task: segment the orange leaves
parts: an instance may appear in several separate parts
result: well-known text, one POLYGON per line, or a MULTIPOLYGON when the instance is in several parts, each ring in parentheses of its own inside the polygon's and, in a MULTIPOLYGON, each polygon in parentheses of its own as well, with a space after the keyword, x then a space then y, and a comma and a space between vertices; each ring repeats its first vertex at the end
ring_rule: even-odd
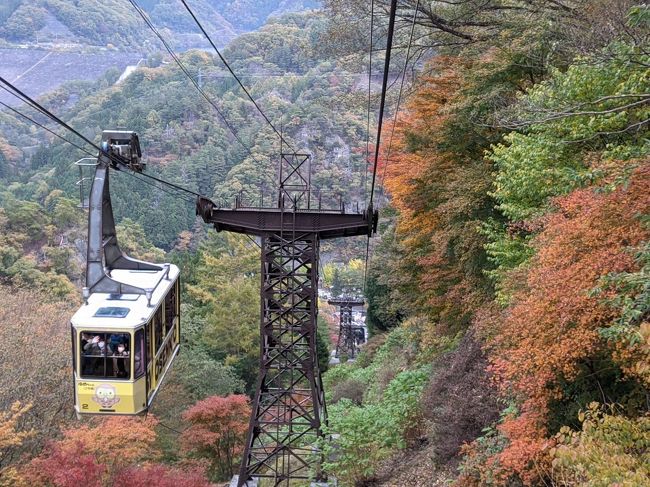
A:
POLYGON ((82 485, 89 487, 102 487, 107 470, 105 465, 98 463, 94 455, 87 453, 82 443, 76 443, 65 448, 58 444, 51 445, 46 453, 34 459, 29 465, 23 478, 27 482, 38 485, 52 485, 56 487, 75 487, 82 485))
POLYGON ((233 473, 237 455, 241 454, 249 422, 249 417, 251 413, 248 397, 244 395, 231 395, 226 397, 212 396, 198 402, 183 414, 183 419, 190 422, 191 426, 181 435, 181 442, 184 450, 193 456, 208 459, 211 463, 210 471, 221 479, 227 477, 233 473))
POLYGON ((125 468, 137 464, 155 460, 158 454, 153 446, 156 439, 154 427, 159 422, 150 415, 146 418, 117 416, 104 419, 91 426, 83 425, 65 430, 62 439, 51 443, 40 456, 33 459, 26 467, 23 476, 26 481, 62 487, 118 485, 111 480, 125 468))
POLYGON ((61 450, 71 451, 81 444, 86 454, 91 454, 101 463, 113 468, 117 468, 144 461, 150 461, 155 460, 157 455, 153 447, 156 437, 154 428, 158 423, 157 419, 150 415, 145 418, 135 417, 110 417, 103 420, 96 426, 92 427, 85 425, 64 431, 64 438, 56 444, 61 450))
MULTIPOLYGON (((440 157, 431 151, 432 145, 447 118, 445 111, 447 104, 459 87, 458 77, 453 68, 448 68, 436 76, 427 77, 420 80, 420 85, 416 93, 408 104, 405 112, 398 117, 390 155, 390 161, 383 160, 379 168, 380 172, 386 172, 385 184, 391 195, 393 204, 403 213, 418 210, 419 199, 413 192, 413 183, 424 175, 426 171, 436 164, 433 158, 440 157)), ((383 157, 387 157, 391 137, 384 137, 384 145, 381 152, 383 157)), ((447 66, 454 65, 450 59, 441 57, 434 60, 436 64, 447 66)), ((439 175, 444 176, 444 170, 439 175)), ((386 130, 393 129, 388 126, 386 130)))
POLYGON ((22 429, 33 430, 34 434, 20 446, 9 447, 12 451, 12 458, 17 459, 21 453, 37 451, 41 447, 44 439, 53 436, 70 420, 72 403, 70 338, 69 319, 73 312, 75 303, 49 303, 40 299, 38 292, 17 289, 0 285, 0 371, 0 404, 10 405, 18 401, 22 404, 30 403, 34 406, 22 415, 20 422, 22 429))
POLYGON ((50 443, 42 453, 31 461, 15 479, 21 485, 51 485, 57 487, 76 487, 81 485, 91 487, 139 487, 151 485, 166 487, 206 487, 210 485, 201 469, 197 468, 180 469, 153 463, 161 454, 155 446, 157 420, 150 415, 145 418, 137 417, 110 417, 97 422, 93 425, 83 425, 65 430, 61 440, 50 443))
POLYGON ((0 413, 0 461, 2 458, 2 451, 8 448, 21 445, 24 439, 34 434, 29 431, 18 431, 18 423, 21 417, 32 407, 31 404, 23 405, 17 401, 12 404, 9 410, 0 413))
POLYGON ((650 213, 650 161, 645 161, 632 173, 627 184, 620 184, 609 192, 592 188, 582 189, 556 200, 557 210, 545 218, 544 228, 534 241, 539 253, 532 259, 527 278, 527 287, 515 294, 514 304, 506 311, 504 319, 492 322, 497 328, 492 340, 492 372, 499 378, 502 390, 522 399, 522 414, 517 418, 506 419, 501 428, 511 442, 499 457, 500 465, 518 473, 524 478, 530 478, 531 460, 539 461, 545 436, 546 409, 551 400, 561 398, 560 380, 574 381, 582 364, 598 353, 607 352, 607 343, 599 336, 599 330, 615 321, 619 311, 606 304, 602 295, 595 296, 590 291, 598 285, 599 279, 608 274, 635 270, 638 264, 629 250, 648 240, 650 232, 638 217, 650 213))
POLYGON ((589 291, 597 285, 599 278, 609 273, 633 269, 636 264, 628 249, 648 238, 648 230, 643 228, 637 216, 650 211, 650 164, 632 176, 629 186, 620 186, 610 194, 597 193, 592 189, 580 190, 558 200, 559 210, 548 217, 545 229, 535 241, 539 249, 528 276, 528 289, 516 296, 518 302, 510 309, 496 344, 511 343, 498 355, 509 363, 505 377, 513 379, 530 377, 533 383, 521 383, 530 394, 547 383, 549 375, 554 376, 558 371, 568 376, 573 372, 576 361, 592 353, 599 344, 598 329, 614 318, 614 310, 602 304, 602 298, 591 296, 589 291))
POLYGON ((6 465, 8 464, 7 457, 11 450, 21 446, 24 440, 34 434, 32 430, 26 431, 20 431, 19 423, 23 415, 31 409, 31 404, 24 405, 16 400, 7 411, 0 412, 0 485, 8 485, 15 483, 16 469, 6 465))
MULTIPOLYGON (((480 221, 491 213, 492 203, 487 195, 491 185, 491 169, 481 156, 477 157, 464 147, 458 150, 451 148, 462 146, 449 131, 454 119, 454 108, 462 99, 464 64, 456 58, 438 57, 430 63, 437 68, 435 74, 422 78, 404 113, 400 116, 395 132, 390 160, 387 164, 385 185, 391 196, 391 202, 399 212, 397 235, 406 251, 402 258, 403 264, 413 276, 421 292, 413 300, 416 308, 428 312, 433 322, 439 323, 444 331, 453 333, 468 326, 472 313, 486 301, 486 283, 481 267, 484 257, 485 237, 479 233, 480 221)), ((387 155, 389 138, 385 138, 382 154, 387 155)))

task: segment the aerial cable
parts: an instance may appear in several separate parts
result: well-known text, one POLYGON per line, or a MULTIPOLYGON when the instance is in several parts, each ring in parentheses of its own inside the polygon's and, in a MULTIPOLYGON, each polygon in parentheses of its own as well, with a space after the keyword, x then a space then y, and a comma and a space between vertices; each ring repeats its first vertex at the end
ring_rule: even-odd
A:
MULTIPOLYGON (((367 189, 368 167, 370 159, 370 129, 371 107, 371 91, 372 69, 373 35, 374 37, 374 0, 372 0, 371 5, 370 39, 369 48, 368 79, 368 91, 367 114, 367 128, 366 139, 365 168, 363 176, 363 189, 364 199, 367 204, 367 189)), ((363 288, 363 292, 365 295, 367 276, 370 239, 368 235, 366 243, 363 288)))
POLYGON ((390 16, 387 37, 387 43, 382 88, 379 114, 377 135, 376 140, 374 164, 372 179, 369 207, 372 207, 374 195, 374 191, 376 180, 376 175, 380 149, 381 133, 383 121, 383 117, 385 106, 385 102, 390 64, 391 53, 393 38, 396 13, 397 4, 397 0, 391 0, 390 16))
MULTIPOLYGON (((72 127, 41 105, 12 84, 0 76, 0 82, 10 88, 5 90, 31 106, 50 119, 83 140, 86 143, 94 148, 100 153, 109 158, 113 163, 118 164, 129 169, 129 168, 122 158, 114 154, 108 153, 99 146, 72 127)), ((142 176, 174 188, 176 190, 191 194, 198 197, 203 196, 191 190, 148 174, 140 173, 142 176)), ((75 147, 80 148, 75 143, 75 147)))
MULTIPOLYGON (((373 203, 374 193, 380 146, 381 134, 384 113, 389 71, 396 13, 397 5, 397 0, 391 0, 391 5, 386 47, 385 64, 384 68, 378 125, 376 141, 374 163, 370 196, 368 207, 372 209, 373 203)), ((364 280, 364 292, 365 292, 368 268, 369 250, 370 243, 368 238, 366 245, 364 280)))
POLYGON ((282 144, 286 144, 292 151, 296 150, 285 140, 281 132, 277 129, 252 96, 240 79, 232 69, 200 22, 185 0, 181 0, 186 9, 216 52, 218 56, 230 73, 235 79, 244 92, 271 128, 278 136, 282 144))
MULTIPOLYGON (((71 145, 90 156, 95 157, 95 155, 83 147, 73 142, 57 133, 40 123, 28 116, 8 105, 0 101, 0 105, 1 105, 7 108, 18 115, 24 118, 33 124, 43 129, 67 143, 71 145)), ((13 95, 11 92, 4 87, 0 86, 3 89, 13 95)))
POLYGON ((261 246, 254 238, 247 234, 245 234, 251 242, 257 246, 257 248, 261 249, 262 248, 261 246))
POLYGON ((101 152, 104 152, 99 146, 63 121, 55 115, 39 104, 19 89, 0 76, 0 82, 9 87, 10 93, 19 98, 58 124, 74 134, 85 142, 101 152))
POLYGON ((231 123, 227 119, 223 112, 200 86, 168 43, 149 19, 145 13, 135 0, 128 0, 136 10, 150 29, 159 39, 179 67, 203 97, 214 109, 221 118, 223 122, 240 144, 257 163, 261 165, 264 164, 254 156, 247 144, 244 143, 231 123))
MULTIPOLYGON (((24 118, 33 124, 43 129, 67 143, 73 146, 79 150, 92 157, 96 157, 96 155, 79 145, 64 137, 28 116, 8 105, 0 101, 0 105, 5 107, 24 118)), ((155 185, 145 179, 136 176, 130 172, 126 172, 127 175, 133 177, 138 180, 173 197, 182 199, 190 203, 194 203, 194 200, 188 198, 155 185)), ((18 96, 1 86, 0 87, 3 89, 13 95, 18 96)))
POLYGON ((368 75, 368 91, 367 114, 367 130, 366 139, 365 170, 363 176, 363 190, 364 200, 367 200, 367 187, 368 167, 370 155, 369 142, 370 144, 370 129, 371 107, 371 90, 372 68, 373 34, 374 36, 374 0, 371 1, 371 13, 370 36, 369 52, 368 75))
POLYGON ((363 292, 365 296, 367 286, 368 270, 369 253, 370 241, 370 237, 368 237, 366 243, 365 258, 364 271, 363 288, 363 292))
POLYGON ((174 193, 171 191, 165 189, 150 182, 145 179, 136 176, 136 173, 126 172, 126 174, 162 192, 167 194, 171 197, 181 199, 191 204, 195 204, 195 200, 189 198, 178 193, 174 193))
POLYGON ((398 98, 395 110, 394 118, 389 141, 389 145, 385 163, 383 168, 380 186, 384 192, 384 184, 388 166, 390 162, 390 157, 392 149, 393 138, 399 112, 403 89, 405 84, 406 74, 414 33, 418 12, 420 0, 417 0, 411 28, 409 41, 404 65, 398 98))

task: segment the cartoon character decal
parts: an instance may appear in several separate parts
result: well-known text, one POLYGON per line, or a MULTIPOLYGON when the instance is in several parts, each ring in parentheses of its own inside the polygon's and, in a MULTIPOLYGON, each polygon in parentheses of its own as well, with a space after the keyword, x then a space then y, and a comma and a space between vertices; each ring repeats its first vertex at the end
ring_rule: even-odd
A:
POLYGON ((116 404, 121 400, 117 395, 116 388, 112 385, 98 385, 95 389, 93 400, 103 408, 110 408, 116 404))

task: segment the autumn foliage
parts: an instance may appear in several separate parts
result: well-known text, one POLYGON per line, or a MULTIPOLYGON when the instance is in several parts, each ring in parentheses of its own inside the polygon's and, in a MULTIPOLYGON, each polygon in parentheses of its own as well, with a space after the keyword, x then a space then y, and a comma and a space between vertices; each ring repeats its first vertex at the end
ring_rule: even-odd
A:
MULTIPOLYGON (((0 411, 0 419, 10 419, 16 412, 16 399, 21 401, 19 420, 12 422, 19 430, 32 432, 28 435, 23 435, 20 442, 5 443, 0 432, 0 468, 19 460, 23 454, 36 454, 48 438, 53 437, 72 420, 73 414, 70 406, 73 402, 70 371, 71 365, 69 319, 73 312, 74 303, 52 303, 36 297, 33 293, 0 284, 0 363, 0 408, 8 418, 0 411)), ((0 430, 10 426, 10 421, 1 423, 0 430)))
MULTIPOLYGON (((386 228, 370 274, 370 308, 392 312, 397 301, 401 315, 425 317, 419 344, 429 350, 427 358, 438 356, 451 338, 463 354, 443 355, 445 367, 435 370, 422 405, 431 425, 432 448, 442 460, 455 460, 461 446, 461 481, 470 485, 565 485, 560 473, 578 482, 580 466, 552 467, 559 431, 578 428, 580 410, 595 402, 622 405, 605 419, 588 423, 589 431, 574 435, 575 442, 585 441, 562 457, 584 465, 590 454, 602 455, 593 462, 606 464, 606 453, 621 450, 614 430, 636 431, 647 408, 647 388, 650 383, 650 324, 648 320, 650 256, 648 215, 650 211, 650 161, 647 157, 647 113, 625 105, 629 98, 646 98, 647 71, 628 60, 644 52, 632 43, 613 43, 582 61, 567 60, 570 69, 556 69, 542 61, 546 46, 530 39, 526 43, 432 60, 399 115, 390 155, 391 126, 384 134, 380 169, 394 209, 386 212, 386 228), (600 435, 608 435, 610 450, 593 446, 600 435), (467 348, 468 335, 477 341, 474 360, 467 348), (472 405, 491 403, 490 413, 472 405)), ((642 462, 648 438, 620 464, 642 462)))
POLYGON ((91 425, 83 425, 65 430, 62 439, 49 443, 41 454, 32 460, 20 473, 16 480, 18 484, 51 485, 55 487, 76 487, 80 485, 91 487, 115 486, 138 487, 146 485, 175 486, 206 486, 210 485, 201 469, 195 468, 178 468, 155 463, 161 455, 155 447, 157 419, 149 415, 145 418, 121 417, 112 417, 98 421, 91 425))
POLYGON ((508 446, 493 460, 505 472, 518 474, 527 482, 538 475, 544 449, 551 443, 547 426, 550 404, 563 398, 563 383, 575 381, 585 369, 596 382, 599 372, 595 366, 600 355, 612 352, 612 344, 603 339, 600 332, 614 322, 620 312, 607 304, 602 295, 595 295, 591 292, 605 275, 635 270, 637 266, 632 250, 650 237, 650 231, 639 216, 650 212, 650 162, 644 161, 631 175, 628 182, 609 191, 586 188, 556 200, 557 209, 543 220, 544 229, 535 240, 537 251, 521 291, 515 295, 515 304, 506 310, 503 317, 487 324, 491 335, 492 363, 491 370, 498 378, 501 391, 520 399, 520 412, 505 419, 499 429, 508 440, 508 446))
POLYGON ((211 474, 219 478, 227 478, 232 475, 239 455, 242 453, 248 427, 251 410, 248 397, 244 395, 231 395, 226 397, 212 396, 198 402, 183 414, 183 418, 190 423, 189 428, 182 434, 181 441, 184 450, 194 457, 209 459, 211 474))
POLYGON ((392 142, 388 128, 382 150, 383 157, 379 170, 385 177, 385 185, 391 197, 391 204, 400 212, 396 232, 404 249, 402 268, 405 278, 411 282, 412 291, 405 293, 417 308, 426 309, 438 327, 447 332, 467 328, 472 315, 486 300, 485 276, 480 269, 480 264, 484 259, 484 238, 479 231, 481 218, 490 213, 491 202, 488 193, 491 182, 491 166, 466 143, 450 144, 449 140, 454 138, 448 128, 458 103, 462 100, 464 64, 457 59, 439 57, 431 61, 431 66, 436 66, 433 75, 418 80, 418 89, 399 118, 392 142))

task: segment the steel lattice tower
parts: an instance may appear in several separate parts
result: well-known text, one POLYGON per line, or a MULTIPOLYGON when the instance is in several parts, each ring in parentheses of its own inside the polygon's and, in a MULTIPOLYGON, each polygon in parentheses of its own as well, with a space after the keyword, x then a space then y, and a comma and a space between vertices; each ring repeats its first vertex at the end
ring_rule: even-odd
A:
POLYGON ((347 298, 341 298, 328 300, 328 304, 339 306, 340 311, 339 328, 339 332, 335 354, 337 358, 343 354, 352 360, 356 357, 358 349, 356 332, 363 327, 354 326, 352 312, 354 306, 364 306, 366 301, 347 298))
POLYGON ((335 208, 326 206, 322 193, 311 189, 309 171, 309 155, 281 153, 280 182, 276 206, 272 208, 246 206, 241 196, 237 198, 235 208, 221 209, 209 200, 200 197, 197 203, 197 214, 217 229, 258 236, 261 240, 261 340, 260 369, 248 435, 237 487, 245 487, 253 477, 273 479, 273 486, 289 486, 289 481, 295 479, 321 479, 325 476, 320 470, 321 454, 318 450, 317 439, 323 436, 322 425, 326 424, 326 409, 316 350, 316 334, 319 245, 321 240, 349 236, 370 235, 376 231, 377 213, 371 209, 362 213, 346 213, 342 203, 335 208))

